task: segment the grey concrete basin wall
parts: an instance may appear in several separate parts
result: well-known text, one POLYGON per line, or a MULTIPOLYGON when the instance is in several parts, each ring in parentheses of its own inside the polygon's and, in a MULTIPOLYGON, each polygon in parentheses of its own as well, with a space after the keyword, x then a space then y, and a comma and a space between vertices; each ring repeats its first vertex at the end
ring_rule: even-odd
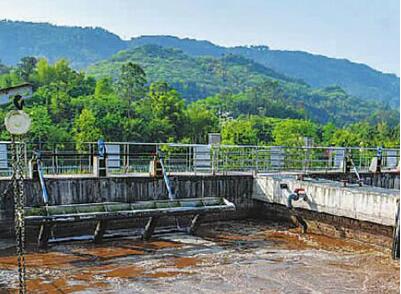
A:
MULTIPOLYGON (((100 178, 90 176, 70 177, 50 177, 46 179, 50 203, 52 205, 106 202, 130 202, 152 200, 167 199, 167 192, 163 179, 144 176, 116 176, 100 178)), ((223 197, 234 203, 238 209, 234 212, 228 212, 222 215, 222 218, 239 218, 244 217, 252 211, 254 202, 252 198, 253 176, 183 176, 179 175, 176 179, 178 198, 223 197)), ((13 229, 13 211, 14 207, 12 193, 8 193, 7 197, 0 197, 0 235, 9 235, 13 229)), ((26 199, 26 206, 38 206, 42 205, 40 184, 27 178, 24 183, 26 199)), ((10 184, 10 180, 0 180, 0 194, 6 191, 10 184)))
POLYGON ((399 191, 369 186, 364 186, 360 187, 357 185, 343 187, 342 183, 326 180, 317 180, 313 179, 303 181, 299 181, 290 176, 266 175, 258 175, 254 180, 253 198, 264 202, 287 205, 287 195, 280 187, 280 183, 287 183, 290 189, 300 188, 304 188, 308 197, 308 202, 301 200, 292 202, 294 207, 350 218, 362 221, 366 221, 387 226, 393 226, 395 222, 395 217, 397 206, 397 201, 399 201, 399 191))

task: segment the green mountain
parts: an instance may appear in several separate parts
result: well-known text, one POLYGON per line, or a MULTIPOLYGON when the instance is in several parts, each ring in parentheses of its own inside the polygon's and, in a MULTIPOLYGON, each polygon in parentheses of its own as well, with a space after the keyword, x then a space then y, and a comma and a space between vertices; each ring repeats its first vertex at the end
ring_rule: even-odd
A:
MULTIPOLYGON (((134 49, 121 51, 110 58, 88 68, 86 72, 98 78, 109 77, 117 78, 122 65, 128 62, 136 63, 143 67, 147 75, 148 82, 165 81, 180 92, 187 101, 193 101, 210 96, 220 95, 231 96, 230 101, 236 101, 237 105, 229 109, 235 109, 233 115, 238 116, 242 114, 261 114, 274 117, 286 117, 301 118, 305 116, 317 122, 324 123, 331 121, 339 125, 370 119, 382 114, 385 108, 372 101, 364 101, 349 95, 342 89, 337 86, 320 89, 313 88, 305 83, 280 74, 273 70, 241 56, 233 55, 226 55, 219 58, 201 56, 197 57, 188 55, 177 49, 169 49, 154 45, 146 45, 134 49)), ((390 110, 385 120, 390 120, 391 125, 397 124, 398 112, 390 110)))
POLYGON ((144 36, 131 39, 130 44, 133 48, 148 44, 154 44, 168 48, 178 48, 182 50, 187 54, 194 56, 210 56, 219 57, 225 54, 233 54, 240 55, 270 68, 276 71, 291 77, 302 80, 314 87, 324 87, 336 85, 341 87, 352 95, 367 99, 377 99, 398 108, 400 101, 400 80, 396 75, 383 73, 372 68, 364 64, 355 63, 345 59, 330 58, 325 56, 312 54, 300 51, 272 50, 266 46, 243 46, 228 48, 219 46, 207 41, 200 41, 192 39, 182 39, 172 36, 144 36))
POLYGON ((98 63, 88 68, 87 72, 97 78, 110 77, 117 78, 119 72, 122 65, 128 62, 138 63, 145 71, 149 81, 166 81, 174 88, 178 90, 187 101, 192 101, 200 99, 220 93, 238 93, 248 88, 260 84, 267 79, 271 79, 289 82, 295 82, 295 80, 287 77, 259 64, 240 56, 228 55, 218 59, 211 57, 194 57, 184 54, 181 50, 175 49, 168 49, 153 45, 145 45, 145 46, 130 50, 124 50, 114 55, 109 59, 98 63))
POLYGON ((18 63, 21 58, 26 56, 45 57, 51 62, 55 61, 62 58, 68 59, 74 68, 82 68, 98 60, 109 57, 118 51, 126 48, 126 43, 117 36, 101 28, 88 28, 57 26, 46 23, 39 23, 8 21, 4 20, 0 22, 0 61, 8 65, 14 65, 18 63))
POLYGON ((89 28, 57 26, 46 23, 37 23, 0 20, 0 61, 8 65, 15 65, 23 57, 27 56, 46 57, 51 62, 64 57, 69 60, 74 68, 84 68, 91 64, 111 56, 121 50, 126 49, 140 47, 144 45, 153 44, 168 48, 176 48, 182 50, 185 54, 197 57, 201 56, 216 57, 233 54, 242 56, 285 76, 304 81, 314 87, 326 87, 336 85, 340 86, 352 95, 365 99, 374 99, 399 108, 399 77, 393 74, 386 74, 373 69, 363 64, 359 64, 343 59, 336 59, 300 51, 272 50, 265 46, 244 46, 229 48, 218 46, 210 42, 190 39, 181 39, 171 36, 144 36, 125 41, 118 36, 100 28, 89 28))

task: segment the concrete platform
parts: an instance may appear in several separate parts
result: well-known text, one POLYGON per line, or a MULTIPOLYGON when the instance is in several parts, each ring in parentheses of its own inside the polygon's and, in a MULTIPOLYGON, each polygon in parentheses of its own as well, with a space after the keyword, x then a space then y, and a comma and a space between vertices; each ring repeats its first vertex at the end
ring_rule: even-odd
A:
POLYGON ((369 186, 361 186, 355 185, 344 187, 341 182, 332 181, 324 179, 306 179, 302 181, 296 180, 295 176, 289 175, 266 174, 256 176, 254 181, 253 194, 253 199, 270 203, 285 205, 287 204, 287 195, 280 187, 280 183, 286 183, 292 191, 297 188, 304 188, 308 196, 308 201, 293 201, 293 207, 350 218, 362 221, 366 221, 387 226, 393 226, 395 222, 395 216, 400 194, 399 190, 387 189, 369 186))

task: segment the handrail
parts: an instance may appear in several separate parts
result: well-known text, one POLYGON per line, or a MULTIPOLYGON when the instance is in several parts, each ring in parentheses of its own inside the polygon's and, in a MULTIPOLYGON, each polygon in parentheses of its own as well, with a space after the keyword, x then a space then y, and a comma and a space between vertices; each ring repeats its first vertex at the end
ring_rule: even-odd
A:
MULTIPOLYGON (((317 146, 309 147, 261 146, 249 145, 213 145, 169 143, 149 143, 127 142, 105 142, 106 146, 116 145, 108 150, 107 167, 109 174, 124 174, 147 173, 149 164, 156 149, 161 156, 164 174, 173 172, 202 173, 253 172, 257 173, 275 171, 325 171, 340 170, 340 164, 346 153, 351 153, 358 171, 368 171, 372 158, 377 156, 377 148, 365 147, 321 147, 317 146)), ((76 150, 76 145, 50 146, 43 146, 41 154, 41 168, 44 174, 93 174, 93 157, 96 153, 98 143, 92 142, 82 150, 76 150)), ((382 148, 383 159, 382 164, 384 169, 396 170, 399 163, 400 149, 392 148, 382 148)), ((6 177, 11 175, 9 147, 0 149, 0 177, 6 177)), ((26 143, 24 157, 29 158, 33 152, 35 146, 26 143)), ((173 190, 168 179, 166 185, 173 190)), ((27 162, 24 170, 28 171, 27 162)), ((175 191, 170 191, 171 198, 175 191)))

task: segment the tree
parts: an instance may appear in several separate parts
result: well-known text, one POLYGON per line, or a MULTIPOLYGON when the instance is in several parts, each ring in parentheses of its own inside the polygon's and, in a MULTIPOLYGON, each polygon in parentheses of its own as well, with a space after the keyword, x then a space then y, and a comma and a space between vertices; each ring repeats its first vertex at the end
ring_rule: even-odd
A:
POLYGON ((92 112, 87 109, 83 109, 81 113, 74 123, 74 130, 73 128, 75 143, 76 141, 77 150, 85 150, 84 147, 85 147, 84 142, 91 142, 96 141, 102 137, 102 133, 100 129, 96 125, 96 119, 92 112))
POLYGON ((157 83, 152 83, 147 97, 136 104, 136 113, 144 122, 144 134, 149 140, 156 141, 165 141, 178 140, 184 136, 185 130, 185 115, 184 111, 185 107, 184 100, 180 98, 180 97, 176 90, 170 89, 167 83, 163 82, 159 82, 157 83))
POLYGON ((215 132, 218 128, 218 119, 214 112, 210 110, 204 105, 190 104, 185 111, 187 119, 186 127, 186 132, 185 136, 189 137, 191 143, 206 143, 208 133, 215 132))
POLYGON ((359 146, 361 142, 360 138, 357 134, 346 129, 339 129, 334 132, 334 133, 330 141, 330 145, 346 147, 349 146, 359 146))
POLYGON ((113 87, 112 80, 109 78, 103 78, 96 81, 95 93, 94 91, 94 93, 96 97, 99 97, 103 95, 109 95, 113 93, 113 87))
POLYGON ((0 75, 0 88, 4 88, 13 86, 19 84, 23 82, 15 70, 11 70, 10 72, 6 74, 0 75))
POLYGON ((222 137, 222 143, 232 145, 257 145, 258 143, 257 133, 255 128, 253 122, 249 120, 240 119, 234 120, 227 121, 223 124, 221 133, 222 137))
POLYGON ((27 110, 32 120, 32 124, 29 133, 30 141, 38 143, 50 145, 57 142, 66 142, 71 140, 71 136, 65 129, 60 126, 53 123, 46 107, 44 106, 34 106, 27 110))
POLYGON ((322 131, 322 143, 327 146, 328 145, 330 145, 332 138, 337 129, 335 125, 331 122, 330 122, 323 126, 322 131))
POLYGON ((34 72, 36 66, 37 60, 35 57, 23 57, 18 64, 17 68, 17 72, 23 81, 28 82, 31 74, 34 72))
MULTIPOLYGON (((146 75, 143 69, 138 65, 131 62, 127 62, 129 63, 122 65, 117 83, 117 92, 119 96, 127 101, 129 106, 131 106, 132 102, 137 101, 144 97, 145 93, 146 75)), ((127 114, 128 118, 131 118, 131 111, 128 109, 127 114)))
POLYGON ((47 85, 54 81, 55 81, 56 77, 55 75, 54 68, 50 66, 47 60, 43 58, 42 58, 37 61, 35 73, 33 75, 33 80, 36 86, 41 87, 39 86, 47 85))
POLYGON ((276 124, 273 131, 274 143, 280 146, 304 146, 304 137, 308 137, 313 138, 315 142, 318 141, 317 130, 317 126, 313 123, 309 121, 294 119, 288 119, 280 122, 276 124))
POLYGON ((249 118, 252 122, 258 138, 258 145, 263 144, 267 145, 267 144, 271 145, 272 144, 274 140, 273 135, 273 130, 276 124, 281 121, 280 119, 268 117, 254 115, 249 118))
POLYGON ((71 106, 71 97, 64 91, 59 88, 63 86, 61 86, 57 82, 56 89, 51 93, 50 104, 50 108, 54 121, 59 122, 71 122, 73 110, 71 106))

